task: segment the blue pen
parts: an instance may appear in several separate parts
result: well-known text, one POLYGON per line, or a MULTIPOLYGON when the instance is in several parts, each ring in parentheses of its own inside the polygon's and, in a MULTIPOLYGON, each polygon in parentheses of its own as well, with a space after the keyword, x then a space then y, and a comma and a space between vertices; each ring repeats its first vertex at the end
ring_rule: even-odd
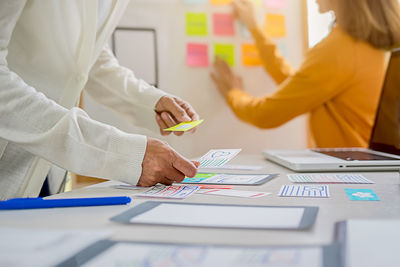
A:
POLYGON ((110 205, 121 205, 126 204, 131 202, 131 198, 124 196, 120 196, 118 197, 109 197, 87 198, 81 198, 59 199, 54 199, 32 198, 17 198, 4 201, 0 201, 0 210, 26 209, 56 208, 69 207, 97 206, 110 205))

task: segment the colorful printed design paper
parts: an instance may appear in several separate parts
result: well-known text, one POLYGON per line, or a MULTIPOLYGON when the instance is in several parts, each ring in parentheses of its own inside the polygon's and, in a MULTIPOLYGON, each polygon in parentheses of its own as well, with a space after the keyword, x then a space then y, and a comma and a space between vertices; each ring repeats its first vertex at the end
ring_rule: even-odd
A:
POLYGON ((286 0, 264 0, 264 3, 266 8, 277 9, 285 9, 287 8, 287 4, 286 0))
POLYGON ((269 195, 272 193, 269 193, 253 191, 234 190, 230 189, 213 189, 211 190, 200 190, 196 193, 203 194, 212 195, 229 196, 236 197, 253 198, 257 198, 269 195))
POLYGON ((207 17, 206 13, 186 13, 186 34, 189 36, 206 36, 207 34, 207 17))
POLYGON ((282 197, 299 197, 320 198, 327 198, 330 196, 329 191, 329 189, 327 185, 283 185, 278 195, 282 197))
POLYGON ((215 55, 220 57, 224 60, 232 67, 235 65, 235 52, 234 45, 228 44, 215 44, 214 47, 214 53, 215 55))
POLYGON ((257 47, 253 44, 242 44, 241 50, 242 54, 242 64, 245 66, 259 66, 261 65, 261 61, 257 47))
POLYGON ((218 149, 214 150, 211 150, 208 152, 203 156, 199 159, 200 164, 199 168, 206 168, 223 166, 225 164, 233 158, 239 153, 240 153, 241 149, 218 149))
POLYGON ((213 16, 213 33, 216 35, 223 35, 227 36, 236 34, 235 33, 234 22, 233 18, 231 14, 219 13, 214 13, 213 16))
POLYGON ((213 5, 227 5, 232 3, 232 0, 210 0, 210 3, 213 5))
POLYGON ((208 45, 206 44, 202 44, 188 43, 186 49, 187 49, 186 58, 186 63, 188 66, 197 67, 208 67, 209 65, 208 50, 208 45))
POLYGON ((379 197, 378 197, 372 189, 345 189, 345 191, 349 199, 353 201, 380 201, 379 197))
POLYGON ((205 120, 197 120, 199 121, 184 122, 169 128, 162 130, 165 131, 180 131, 182 132, 190 130, 196 127, 204 121, 205 120))
POLYGON ((229 184, 233 185, 238 184, 247 184, 249 185, 256 184, 263 180, 270 175, 266 174, 258 174, 254 175, 246 174, 224 174, 204 173, 198 173, 195 177, 191 178, 186 177, 182 183, 191 183, 214 184, 229 184))
POLYGON ((134 195, 137 197, 159 198, 178 199, 183 199, 188 197, 200 189, 199 188, 198 186, 193 186, 173 185, 169 186, 161 185, 156 185, 147 191, 134 195))
POLYGON ((274 38, 281 38, 286 36, 286 20, 284 15, 280 14, 274 14, 270 13, 266 15, 265 26, 267 36, 274 38))
POLYGON ((375 183, 369 180, 362 174, 344 173, 326 173, 322 174, 312 173, 307 174, 306 172, 301 174, 289 174, 287 175, 290 181, 297 183, 336 183, 341 184, 339 183, 346 184, 372 184, 375 183))

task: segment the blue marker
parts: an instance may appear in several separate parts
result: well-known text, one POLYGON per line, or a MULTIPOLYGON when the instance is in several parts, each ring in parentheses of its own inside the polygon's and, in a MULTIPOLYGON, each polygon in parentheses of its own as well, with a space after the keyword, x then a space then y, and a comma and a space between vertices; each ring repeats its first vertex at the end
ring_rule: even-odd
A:
POLYGON ((28 209, 56 208, 71 207, 95 206, 114 205, 123 205, 131 202, 131 198, 124 196, 117 197, 109 197, 87 198, 81 198, 59 199, 54 199, 32 198, 17 198, 4 201, 0 201, 0 210, 28 209))

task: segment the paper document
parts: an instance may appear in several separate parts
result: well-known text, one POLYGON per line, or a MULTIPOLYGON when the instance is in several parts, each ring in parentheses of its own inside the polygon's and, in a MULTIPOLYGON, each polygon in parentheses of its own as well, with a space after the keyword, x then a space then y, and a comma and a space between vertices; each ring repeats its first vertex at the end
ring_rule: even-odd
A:
POLYGON ((345 189, 345 191, 349 199, 355 201, 380 201, 379 197, 376 194, 372 189, 345 189))
POLYGON ((55 266, 63 261, 79 252, 79 251, 100 240, 107 238, 112 233, 107 231, 77 230, 67 230, 63 231, 59 230, 37 230, 10 228, 0 228, 0 266, 55 266))
POLYGON ((270 193, 251 191, 236 190, 228 189, 212 189, 210 190, 200 190, 196 193, 203 194, 212 195, 229 196, 236 197, 253 198, 257 198, 266 196, 272 194, 270 193))
POLYGON ((273 174, 251 175, 247 175, 249 174, 244 175, 240 174, 241 175, 231 174, 225 174, 203 173, 198 173, 195 177, 191 178, 185 178, 182 183, 192 183, 213 184, 217 184, 240 185, 256 185, 264 183, 277 176, 273 174))
POLYGON ((134 195, 137 197, 159 198, 179 199, 183 199, 188 197, 197 191, 201 187, 197 186, 193 186, 175 185, 168 186, 162 185, 156 185, 149 189, 148 191, 134 195))
POLYGON ((375 183, 367 179, 364 175, 360 174, 341 173, 337 173, 311 174, 303 173, 301 174, 289 174, 287 175, 290 181, 297 183, 332 183, 355 184, 372 184, 375 183))
POLYGON ((256 170, 260 170, 264 168, 264 166, 256 165, 235 165, 228 164, 218 167, 214 167, 211 169, 222 170, 240 170, 249 171, 256 170))
POLYGON ((286 206, 282 207, 266 206, 238 205, 206 204, 192 203, 147 201, 112 218, 111 220, 123 223, 145 224, 199 227, 234 228, 251 229, 303 229, 309 227, 314 223, 318 211, 318 207, 303 207, 299 206, 293 207, 286 206))
POLYGON ((203 156, 199 159, 200 164, 199 168, 204 168, 221 167, 237 155, 241 150, 242 149, 218 149, 214 150, 214 149, 208 152, 203 156))
POLYGON ((263 247, 232 247, 206 246, 162 244, 124 243, 120 243, 111 247, 101 254, 95 257, 85 264, 84 267, 135 266, 186 266, 207 267, 211 266, 224 267, 236 267, 253 266, 274 267, 278 266, 285 267, 323 267, 322 263, 324 255, 322 247, 307 247, 291 248, 277 247, 273 248, 263 247))
POLYGON ((283 185, 278 195, 282 197, 300 197, 321 198, 327 198, 330 196, 329 191, 328 185, 283 185))
POLYGON ((184 122, 169 128, 162 130, 165 131, 178 131, 182 132, 190 130, 196 127, 204 121, 205 120, 198 120, 196 121, 184 122))

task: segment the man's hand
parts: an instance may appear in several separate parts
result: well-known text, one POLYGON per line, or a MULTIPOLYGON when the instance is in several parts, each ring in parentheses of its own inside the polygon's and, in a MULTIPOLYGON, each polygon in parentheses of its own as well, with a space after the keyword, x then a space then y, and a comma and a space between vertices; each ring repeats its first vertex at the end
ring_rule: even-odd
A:
MULTIPOLYGON (((160 128, 161 135, 168 135, 172 132, 162 130, 176 125, 180 123, 185 122, 199 120, 199 115, 195 111, 190 104, 183 100, 175 97, 163 96, 157 103, 155 108, 156 114, 156 120, 160 128)), ((185 132, 174 132, 175 135, 180 136, 185 132)), ((189 132, 195 133, 196 128, 192 128, 189 132)))
POLYGON ((196 161, 191 162, 183 157, 175 151, 165 142, 152 138, 148 138, 147 141, 146 153, 145 153, 142 165, 142 173, 137 185, 145 187, 152 186, 158 183, 161 183, 166 185, 170 185, 174 182, 180 182, 186 177, 195 177, 199 163, 196 161))
POLYGON ((211 73, 211 77, 214 83, 224 98, 231 90, 236 89, 243 90, 243 83, 241 77, 237 76, 230 67, 225 61, 218 57, 217 56, 213 66, 214 68, 214 73, 211 73))

